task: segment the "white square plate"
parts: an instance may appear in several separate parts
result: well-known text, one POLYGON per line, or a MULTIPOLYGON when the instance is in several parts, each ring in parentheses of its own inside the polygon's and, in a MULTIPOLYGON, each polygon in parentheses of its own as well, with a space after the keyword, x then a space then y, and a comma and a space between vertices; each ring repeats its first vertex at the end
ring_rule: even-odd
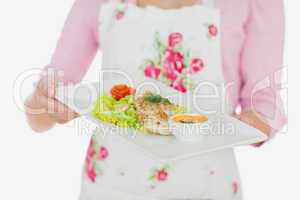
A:
MULTIPOLYGON (((214 116, 210 117, 211 123, 215 125, 210 134, 202 141, 190 143, 179 141, 172 136, 161 136, 144 134, 132 129, 118 128, 118 136, 133 144, 138 146, 142 150, 160 160, 170 160, 183 159, 198 155, 228 148, 232 148, 237 146, 253 144, 267 140, 266 135, 254 128, 228 115, 222 115, 218 116, 214 116)), ((97 98, 100 90, 99 83, 92 83, 90 84, 80 84, 75 86, 63 87, 57 89, 57 99, 65 104, 83 116, 87 117, 91 122, 96 124, 99 128, 104 126, 105 130, 116 130, 115 126, 111 124, 103 123, 93 118, 90 113, 93 108, 93 105, 97 98)))

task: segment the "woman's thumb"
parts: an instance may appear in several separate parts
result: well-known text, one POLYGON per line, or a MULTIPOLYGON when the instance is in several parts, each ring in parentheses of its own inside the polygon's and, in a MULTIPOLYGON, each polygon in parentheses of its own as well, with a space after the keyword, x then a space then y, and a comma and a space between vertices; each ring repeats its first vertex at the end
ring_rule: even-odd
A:
POLYGON ((58 80, 56 75, 54 74, 49 74, 42 76, 39 82, 37 87, 40 92, 44 95, 49 97, 50 98, 55 98, 56 90, 58 84, 58 80))

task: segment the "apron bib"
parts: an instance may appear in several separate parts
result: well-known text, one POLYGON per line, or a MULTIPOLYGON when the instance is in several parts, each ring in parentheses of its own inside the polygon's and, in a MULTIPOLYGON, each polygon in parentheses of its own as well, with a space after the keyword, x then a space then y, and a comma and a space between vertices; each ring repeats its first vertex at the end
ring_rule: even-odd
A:
MULTIPOLYGON (((102 65, 104 88, 107 81, 111 84, 131 83, 138 79, 144 78, 158 81, 168 86, 178 93, 191 94, 198 89, 199 85, 206 83, 219 86, 224 83, 221 58, 220 15, 219 10, 213 7, 213 1, 205 1, 205 4, 179 9, 165 10, 150 6, 143 8, 127 3, 107 3, 102 6, 100 12, 99 37, 103 54, 102 65)), ((81 200, 89 200, 104 199, 108 200, 159 199, 207 199, 218 200, 241 199, 241 195, 238 172, 232 148, 203 155, 196 158, 161 163, 139 151, 136 147, 126 143, 117 136, 110 135, 103 138, 94 136, 89 148, 82 186, 81 200), (99 159, 94 160, 88 157, 95 154, 95 148, 99 159)), ((202 92, 210 92, 211 87, 207 89, 201 87, 202 92)))

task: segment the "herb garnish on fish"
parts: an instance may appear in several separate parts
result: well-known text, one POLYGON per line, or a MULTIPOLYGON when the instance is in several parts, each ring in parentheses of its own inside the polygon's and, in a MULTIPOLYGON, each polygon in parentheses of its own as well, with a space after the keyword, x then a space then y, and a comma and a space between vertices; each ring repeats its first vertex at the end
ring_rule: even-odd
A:
POLYGON ((163 98, 163 97, 157 94, 146 94, 148 95, 144 96, 144 100, 152 103, 158 103, 167 104, 171 104, 171 103, 167 98, 163 98))

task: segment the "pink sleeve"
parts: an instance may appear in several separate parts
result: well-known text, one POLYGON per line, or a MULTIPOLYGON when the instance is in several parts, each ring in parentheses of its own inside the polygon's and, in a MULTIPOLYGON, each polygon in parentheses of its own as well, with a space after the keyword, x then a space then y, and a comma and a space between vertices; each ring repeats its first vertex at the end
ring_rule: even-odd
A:
POLYGON ((89 67, 98 49, 99 43, 98 45, 97 31, 98 15, 100 3, 101 0, 76 0, 70 12, 66 21, 55 51, 53 55, 50 63, 46 68, 51 68, 60 71, 64 72, 63 78, 64 82, 70 82, 77 83, 82 79, 89 67))
POLYGON ((243 111, 245 111, 253 109, 259 113, 268 121, 269 125, 273 128, 273 132, 278 131, 286 122, 286 117, 285 115, 279 88, 281 83, 280 76, 280 70, 282 70, 283 64, 284 25, 284 12, 282 0, 250 0, 250 9, 249 18, 245 27, 246 38, 241 56, 241 74, 243 82, 240 95, 240 101, 243 111))

